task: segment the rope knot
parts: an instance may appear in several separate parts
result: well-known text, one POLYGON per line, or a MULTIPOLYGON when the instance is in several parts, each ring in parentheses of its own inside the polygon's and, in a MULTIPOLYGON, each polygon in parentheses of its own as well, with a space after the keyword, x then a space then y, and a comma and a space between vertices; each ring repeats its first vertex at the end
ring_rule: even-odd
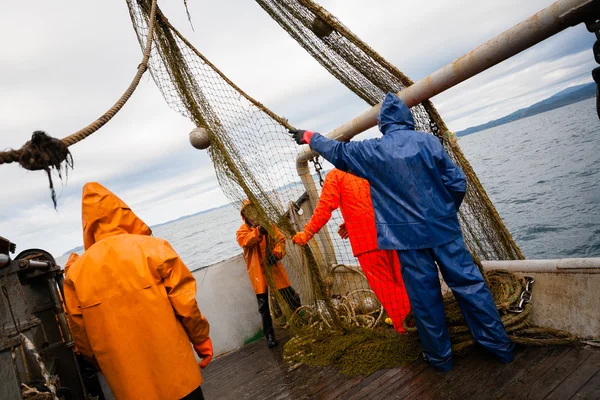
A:
POLYGON ((35 131, 32 136, 31 140, 26 143, 21 149, 21 154, 19 158, 19 162, 22 167, 29 170, 45 170, 49 168, 54 168, 59 169, 62 162, 66 160, 68 165, 72 167, 72 159, 71 154, 66 145, 60 140, 47 135, 44 131, 35 131))
POLYGON ((51 169, 55 169, 62 182, 63 161, 67 164, 64 167, 65 176, 68 176, 68 168, 73 168, 73 161, 72 156, 66 144, 59 140, 48 135, 43 131, 35 131, 32 136, 31 140, 26 143, 20 150, 19 164, 24 168, 32 171, 39 170, 45 170, 48 176, 52 199, 55 210, 57 206, 56 195, 51 174, 51 169))

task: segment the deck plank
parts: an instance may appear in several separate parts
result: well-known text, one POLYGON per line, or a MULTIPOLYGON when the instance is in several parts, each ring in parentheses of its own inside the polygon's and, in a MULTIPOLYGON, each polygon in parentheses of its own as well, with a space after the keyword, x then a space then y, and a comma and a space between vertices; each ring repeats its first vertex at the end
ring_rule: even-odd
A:
POLYGON ((525 393, 529 391, 530 387, 535 384, 538 380, 543 379, 544 375, 557 363, 572 351, 570 347, 562 347, 556 349, 556 353, 552 354, 552 356, 543 357, 539 362, 526 367, 522 374, 521 374, 507 384, 502 390, 499 399, 513 399, 517 397, 526 398, 525 393))
POLYGON ((550 400, 556 400, 569 399, 583 387, 596 373, 600 372, 600 351, 595 352, 590 352, 591 356, 587 359, 585 363, 570 373, 546 398, 550 400))
POLYGON ((596 400, 600 398, 600 372, 597 372, 571 399, 577 399, 596 400))
MULTIPOLYGON (((483 398, 483 396, 476 396, 477 390, 482 390, 489 387, 494 380, 501 376, 504 376, 511 367, 511 364, 504 364, 500 363, 487 354, 487 359, 473 375, 471 379, 478 382, 478 385, 474 385, 467 381, 459 381, 455 384, 443 389, 440 393, 448 399, 483 398)), ((513 363, 517 362, 528 354, 524 349, 520 349, 515 352, 513 363)))
POLYGON ((471 398, 484 399, 497 397, 501 395, 504 389, 510 382, 524 374, 527 368, 540 362, 547 357, 552 355, 557 351, 544 347, 527 347, 518 349, 515 359, 512 363, 500 366, 496 365, 483 371, 478 385, 466 385, 453 393, 449 398, 458 400, 462 399, 471 398))
POLYGON ((443 374, 442 378, 437 385, 431 385, 428 389, 413 393, 416 398, 445 398, 449 397, 451 393, 466 385, 469 381, 478 379, 479 375, 489 367, 496 367, 500 364, 487 354, 478 349, 469 353, 467 358, 454 357, 454 366, 452 370, 447 373, 443 374))
POLYGON ((544 372, 536 381, 529 384, 528 389, 521 392, 521 396, 527 399, 535 399, 544 398, 563 382, 572 372, 577 370, 593 355, 586 349, 579 347, 572 348, 558 361, 549 369, 544 372))
POLYGON ((433 368, 429 367, 423 369, 419 374, 415 375, 412 379, 405 381, 403 385, 401 386, 394 385, 389 387, 386 391, 381 394, 381 398, 413 398, 412 393, 422 387, 430 385, 432 381, 438 380, 443 373, 439 372, 433 368))
POLYGON ((400 367, 388 370, 376 379, 372 384, 373 387, 365 387, 358 390, 354 390, 350 397, 352 399, 356 400, 373 398, 378 396, 387 389, 391 387, 397 387, 401 386, 402 382, 421 372, 426 366, 424 363, 420 364, 412 363, 400 367))
POLYGON ((279 333, 281 345, 273 349, 267 349, 264 339, 248 345, 237 351, 215 359, 203 372, 204 380, 202 387, 207 399, 263 399, 267 400, 334 399, 389 399, 394 398, 443 399, 535 398, 565 399, 571 396, 575 399, 600 398, 600 349, 586 348, 522 348, 517 351, 513 363, 504 366, 482 351, 473 350, 464 358, 456 358, 453 370, 447 373, 438 372, 420 360, 392 369, 378 371, 366 377, 350 377, 340 374, 333 366, 312 368, 304 365, 293 369, 283 361, 283 345, 288 338, 279 333))
POLYGON ((346 377, 331 380, 330 384, 319 393, 317 398, 322 399, 331 399, 346 398, 345 394, 358 390, 363 387, 368 387, 375 380, 386 372, 385 370, 380 370, 366 377, 362 376, 354 378, 346 377))

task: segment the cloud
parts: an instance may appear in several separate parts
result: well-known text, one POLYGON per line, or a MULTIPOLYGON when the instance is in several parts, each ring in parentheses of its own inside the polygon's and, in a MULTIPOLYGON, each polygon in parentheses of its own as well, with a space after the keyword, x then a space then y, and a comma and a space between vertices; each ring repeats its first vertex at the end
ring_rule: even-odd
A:
MULTIPOLYGON (((191 148, 187 136, 194 124, 169 108, 148 73, 124 109, 100 131, 72 148, 76 169, 70 171, 67 184, 60 188, 59 211, 52 210, 45 173, 26 171, 15 165, 0 165, 4 194, 0 199, 0 234, 16 242, 21 250, 32 247, 44 248, 56 255, 81 244, 80 193, 86 181, 100 181, 116 193, 151 225, 226 203, 226 199, 219 187, 208 153, 191 148)), ((130 83, 142 56, 131 25, 125 2, 87 2, 65 0, 60 3, 42 2, 33 7, 28 3, 14 2, 3 8, 3 59, 0 65, 0 148, 17 148, 27 141, 34 130, 42 129, 56 137, 63 137, 91 123, 112 105, 130 83)), ((182 2, 163 2, 162 9, 176 27, 238 86, 299 128, 329 131, 364 111, 368 106, 323 69, 253 1, 223 0, 216 2, 207 0, 189 3, 195 30, 190 29, 182 2)), ((466 0, 417 2, 342 0, 328 0, 320 2, 349 28, 413 79, 420 79, 549 4, 551 0, 507 1, 501 2, 466 0)), ((453 130, 499 117, 535 102, 570 85, 588 81, 593 62, 590 52, 593 36, 579 26, 553 38, 434 99, 453 130)), ((274 159, 291 159, 279 176, 293 178, 293 148, 274 152, 274 159)), ((378 135, 374 129, 359 137, 378 135)))

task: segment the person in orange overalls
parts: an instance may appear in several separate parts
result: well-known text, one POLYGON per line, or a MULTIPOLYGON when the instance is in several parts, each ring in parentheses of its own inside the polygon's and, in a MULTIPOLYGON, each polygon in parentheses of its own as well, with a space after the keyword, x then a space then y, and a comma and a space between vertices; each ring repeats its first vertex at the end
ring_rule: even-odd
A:
POLYGON ((274 332, 272 319, 270 313, 268 298, 268 283, 264 268, 269 268, 273 279, 273 284, 293 312, 301 306, 300 297, 292 287, 281 261, 285 256, 285 238, 276 227, 271 226, 275 237, 271 237, 265 228, 259 224, 256 209, 247 199, 242 205, 241 214, 243 222, 236 234, 236 239, 243 251, 251 284, 256 295, 263 326, 263 330, 269 349, 277 345, 274 332))
POLYGON ((400 333, 405 333, 402 322, 410 310, 410 305, 400 270, 400 263, 395 251, 383 250, 378 250, 374 209, 371 200, 369 183, 363 179, 334 168, 326 176, 319 201, 310 220, 304 227, 304 231, 296 234, 292 239, 293 243, 300 245, 306 245, 313 237, 330 219, 334 210, 340 208, 344 221, 340 226, 339 233, 342 238, 349 238, 354 256, 357 257, 368 283, 392 321, 395 330, 400 333))
POLYGON ((64 292, 69 323, 77 350, 100 369, 116 399, 172 400, 183 399, 204 399, 200 387, 202 380, 200 369, 206 367, 212 357, 212 345, 209 335, 209 323, 199 310, 196 300, 196 280, 167 241, 152 237, 150 228, 118 197, 98 183, 88 183, 83 187, 82 206, 83 240, 85 251, 66 273, 64 292), (192 347, 202 360, 198 366, 192 347))

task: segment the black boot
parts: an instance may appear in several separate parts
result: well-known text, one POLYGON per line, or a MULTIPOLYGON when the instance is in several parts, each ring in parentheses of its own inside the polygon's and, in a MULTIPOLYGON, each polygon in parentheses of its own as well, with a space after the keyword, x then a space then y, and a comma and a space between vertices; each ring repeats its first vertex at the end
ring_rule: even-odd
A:
POLYGON ((272 348, 276 346, 277 342, 275 338, 272 320, 270 313, 267 294, 256 294, 259 308, 259 312, 261 315, 263 326, 263 330, 268 347, 272 348))
POLYGON ((268 332, 270 333, 266 334, 266 339, 268 348, 272 348, 276 346, 277 346, 278 343, 276 339, 275 338, 274 332, 268 332))

